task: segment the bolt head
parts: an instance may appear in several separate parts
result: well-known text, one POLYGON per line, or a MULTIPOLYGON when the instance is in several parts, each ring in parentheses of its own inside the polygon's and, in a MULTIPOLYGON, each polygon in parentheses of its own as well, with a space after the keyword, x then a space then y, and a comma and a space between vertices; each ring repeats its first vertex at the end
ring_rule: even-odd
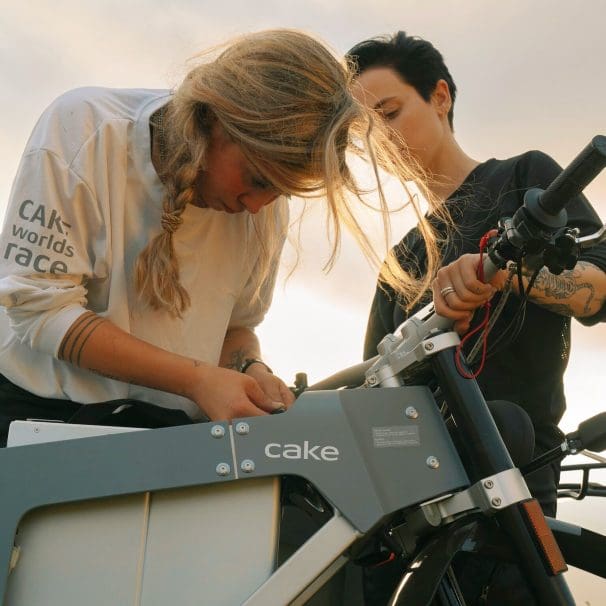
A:
POLYGON ((251 473, 255 470, 255 465, 253 461, 249 459, 248 459, 241 461, 241 470, 246 473, 251 473))
POLYGON ((406 408, 405 413, 408 418, 414 419, 418 418, 419 414, 416 408, 412 406, 410 406, 406 408))
POLYGON ((497 497, 496 497, 491 500, 491 504, 495 507, 499 507, 500 506, 502 502, 501 498, 497 497))
POLYGON ((216 468, 216 473, 220 476, 226 476, 230 474, 231 469, 228 463, 219 463, 216 468))
POLYGON ((426 462, 427 466, 433 469, 435 469, 439 468, 440 463, 436 456, 431 456, 427 458, 426 462))
POLYGON ((214 425, 211 429, 211 435, 215 438, 220 438, 224 437, 225 433, 225 429, 223 426, 219 425, 214 425))
POLYGON ((430 351, 434 349, 434 344, 430 342, 426 343, 425 343, 424 347, 426 351, 430 351))
POLYGON ((487 489, 492 489, 494 486, 494 482, 491 480, 486 480, 484 483, 484 487, 487 489))
POLYGON ((237 434, 242 435, 246 435, 250 432, 250 427, 248 423, 244 422, 238 422, 235 429, 237 434))

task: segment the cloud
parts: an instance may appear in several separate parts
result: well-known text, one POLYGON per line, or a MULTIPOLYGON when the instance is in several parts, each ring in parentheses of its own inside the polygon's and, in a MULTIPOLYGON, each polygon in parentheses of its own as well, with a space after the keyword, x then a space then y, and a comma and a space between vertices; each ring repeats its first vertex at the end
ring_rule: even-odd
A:
MULTIPOLYGON (((606 47, 603 24, 606 20, 606 5, 600 0, 571 3, 567 1, 446 0, 442 2, 377 0, 370 6, 367 0, 238 1, 226 3, 201 3, 197 0, 103 0, 84 2, 73 0, 4 0, 0 25, 0 80, 3 84, 0 108, 0 210, 3 206, 26 138, 43 108, 62 91, 80 85, 167 87, 179 82, 186 59, 200 50, 240 33, 273 27, 295 27, 317 34, 341 53, 364 38, 401 29, 430 39, 443 52, 460 89, 454 120, 460 142, 475 158, 506 157, 533 148, 543 149, 563 164, 567 164, 594 134, 606 131, 606 80, 601 77, 606 47)), ((374 289, 375 274, 350 238, 346 235, 335 270, 325 277, 320 270, 330 251, 318 212, 304 223, 301 265, 284 290, 279 288, 275 297, 281 301, 312 300, 319 306, 316 315, 329 317, 332 342, 346 342, 346 335, 358 335, 345 349, 360 352, 367 308, 374 289)), ((603 347, 606 329, 601 325, 575 334, 574 351, 603 347)), ((606 218, 606 175, 602 175, 587 191, 606 218)), ((328 366, 335 360, 349 360, 326 345, 314 356, 328 366)), ((410 215, 394 228, 394 240, 403 234, 411 222, 410 215)), ((298 326, 303 326, 310 308, 303 305, 297 313, 298 326)), ((375 235, 381 231, 374 219, 366 217, 365 224, 375 235)), ((301 335, 293 334, 293 349, 301 335)))

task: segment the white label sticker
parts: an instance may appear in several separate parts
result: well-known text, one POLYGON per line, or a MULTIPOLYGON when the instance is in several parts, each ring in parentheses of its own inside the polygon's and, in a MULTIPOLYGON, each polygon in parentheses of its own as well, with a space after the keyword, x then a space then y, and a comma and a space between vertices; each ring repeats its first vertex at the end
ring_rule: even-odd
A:
POLYGON ((388 448, 397 447, 420 446, 419 427, 415 425, 408 425, 406 426, 399 426, 377 427, 372 428, 373 442, 374 448, 388 448))

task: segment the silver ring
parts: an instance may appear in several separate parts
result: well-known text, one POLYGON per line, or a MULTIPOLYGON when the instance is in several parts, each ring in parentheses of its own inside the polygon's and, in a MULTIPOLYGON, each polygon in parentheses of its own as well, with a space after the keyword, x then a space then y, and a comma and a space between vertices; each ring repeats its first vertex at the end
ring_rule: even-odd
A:
POLYGON ((456 290, 452 285, 448 285, 440 290, 440 293, 445 299, 448 294, 455 293, 456 295, 456 290))

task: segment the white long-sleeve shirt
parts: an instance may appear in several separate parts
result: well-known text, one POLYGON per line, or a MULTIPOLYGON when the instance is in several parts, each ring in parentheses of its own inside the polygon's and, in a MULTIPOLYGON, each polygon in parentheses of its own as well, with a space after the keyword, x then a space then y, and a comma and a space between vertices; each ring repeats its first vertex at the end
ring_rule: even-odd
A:
MULTIPOLYGON (((89 403, 121 398, 134 398, 185 411, 195 419, 201 414, 193 402, 172 394, 105 378, 56 358, 59 346, 69 326, 89 309, 133 335, 169 351, 217 365, 227 329, 234 326, 254 327, 263 319, 271 298, 276 273, 265 283, 261 297, 253 301, 255 265, 260 249, 250 213, 230 214, 188 205, 183 214, 183 222, 173 237, 182 283, 190 295, 191 305, 180 320, 142 305, 134 289, 134 268, 137 257, 153 236, 159 234, 164 188, 151 162, 149 117, 170 99, 169 91, 85 88, 64 93, 41 116, 28 142, 14 182, 0 238, 0 307, 0 372, 17 385, 40 396, 89 403)), ((288 216, 287 201, 282 198, 260 212, 275 213, 279 231, 283 233, 288 216)))

